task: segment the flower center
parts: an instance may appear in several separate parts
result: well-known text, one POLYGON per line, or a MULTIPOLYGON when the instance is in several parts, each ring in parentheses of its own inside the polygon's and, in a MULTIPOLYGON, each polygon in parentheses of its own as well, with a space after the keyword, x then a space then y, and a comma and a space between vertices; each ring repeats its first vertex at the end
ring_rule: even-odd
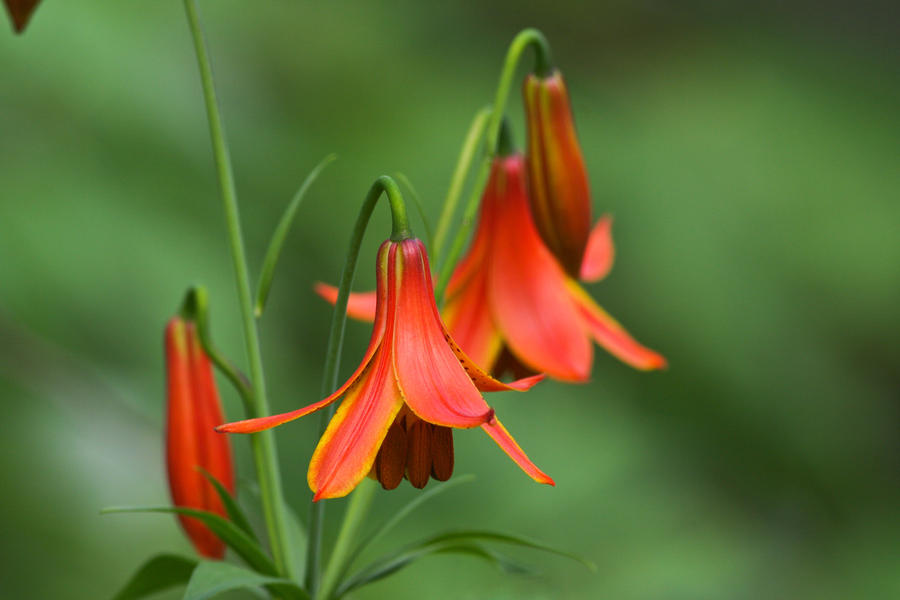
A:
POLYGON ((370 476, 378 480, 384 489, 389 490, 396 488, 404 477, 415 487, 419 489, 424 488, 430 477, 443 482, 452 476, 454 462, 452 428, 433 425, 415 416, 408 408, 404 407, 398 414, 391 426, 379 450, 370 476))

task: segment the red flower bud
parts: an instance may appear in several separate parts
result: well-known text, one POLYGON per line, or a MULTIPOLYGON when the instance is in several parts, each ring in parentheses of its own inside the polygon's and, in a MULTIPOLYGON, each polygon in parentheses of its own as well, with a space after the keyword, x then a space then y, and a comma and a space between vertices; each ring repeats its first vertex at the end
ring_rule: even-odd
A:
POLYGON ((530 207, 541 238, 570 276, 578 278, 590 234, 591 222, 591 202, 586 170, 577 138, 566 87, 560 72, 554 69, 548 76, 529 74, 525 80, 523 88, 528 130, 527 158, 530 207))
MULTIPOLYGON (((214 428, 224 420, 209 358, 202 349, 194 323, 177 316, 169 321, 165 331, 165 342, 168 382, 167 436, 166 443, 168 477, 172 499, 175 506, 199 509, 225 516, 225 510, 214 488, 198 468, 204 469, 218 480, 230 493, 234 492, 234 473, 228 437, 216 433, 214 428)), ((225 544, 197 519, 178 515, 182 527, 199 554, 207 558, 222 559, 225 551, 225 544)))

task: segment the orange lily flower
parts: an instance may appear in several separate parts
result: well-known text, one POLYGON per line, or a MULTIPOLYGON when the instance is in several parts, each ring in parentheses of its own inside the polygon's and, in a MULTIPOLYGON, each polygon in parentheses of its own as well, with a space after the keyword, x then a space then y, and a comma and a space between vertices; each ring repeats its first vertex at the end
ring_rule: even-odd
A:
MULTIPOLYGON (((199 509, 226 516, 226 512, 219 497, 211 484, 197 468, 202 468, 215 477, 229 492, 234 493, 235 483, 229 440, 215 433, 214 428, 224 420, 210 362, 199 341, 194 323, 177 316, 170 320, 165 330, 168 388, 166 449, 168 478, 172 499, 175 506, 199 509)), ((200 521, 180 514, 178 518, 187 535, 199 554, 207 558, 221 559, 225 552, 225 544, 200 521)))
MULTIPOLYGON (((469 252, 459 262, 448 285, 442 317, 453 337, 474 363, 498 373, 508 369, 517 375, 539 371, 562 381, 584 382, 589 378, 593 360, 591 338, 625 363, 642 370, 661 369, 667 365, 664 357, 638 343, 565 272, 541 239, 528 206, 524 160, 520 153, 496 158, 482 201, 478 223, 469 252)), ((611 234, 612 218, 603 216, 591 234, 584 263, 596 276, 605 276, 611 267, 614 253, 611 234)), ((363 320, 373 320, 374 292, 350 294, 348 315, 363 320)), ((336 300, 337 288, 319 282, 315 292, 333 304, 336 300)))
POLYGON ((383 242, 377 255, 377 285, 373 334, 363 360, 351 377, 330 396, 309 406, 283 414, 222 425, 216 430, 231 433, 252 433, 280 425, 323 408, 338 400, 342 401, 313 454, 307 479, 315 500, 345 496, 369 473, 387 488, 396 487, 404 476, 415 486, 423 487, 430 476, 446 480, 452 471, 452 428, 481 427, 533 480, 553 485, 553 480, 532 463, 496 417, 479 392, 528 389, 545 376, 539 375, 507 384, 490 377, 466 356, 446 331, 435 304, 431 276, 424 245, 417 239, 383 242))
MULTIPOLYGON (((638 343, 567 274, 541 240, 528 205, 524 160, 521 154, 496 157, 482 201, 478 225, 470 249, 457 266, 447 288, 444 319, 455 338, 477 364, 495 366, 505 347, 516 361, 531 371, 540 371, 563 381, 586 381, 592 366, 592 339, 625 363, 643 370, 663 368, 667 363, 662 356, 638 343)), ((609 219, 602 219, 594 235, 592 257, 597 271, 608 270, 612 256, 609 219)))
POLYGON ((530 73, 524 81, 523 90, 528 132, 527 161, 530 206, 538 232, 546 245, 570 275, 586 281, 596 281, 603 277, 608 269, 609 262, 606 258, 608 224, 602 219, 591 232, 591 202, 587 175, 572 116, 567 88, 560 72, 555 69, 545 76, 530 73))

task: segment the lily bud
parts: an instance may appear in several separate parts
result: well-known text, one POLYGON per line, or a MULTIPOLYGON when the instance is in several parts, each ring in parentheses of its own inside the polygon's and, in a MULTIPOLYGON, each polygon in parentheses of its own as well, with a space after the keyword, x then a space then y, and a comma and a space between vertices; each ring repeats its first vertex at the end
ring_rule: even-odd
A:
MULTIPOLYGON (((170 492, 175 506, 199 509, 225 516, 226 512, 216 491, 199 469, 205 470, 219 481, 232 494, 234 490, 234 471, 228 437, 216 434, 215 429, 224 419, 210 361, 200 343, 194 323, 176 315, 169 322, 165 331, 165 343, 168 385, 166 456, 170 492)), ((221 559, 225 552, 225 544, 196 518, 178 515, 181 526, 199 554, 207 558, 221 559)))
POLYGON ((527 160, 530 206, 540 236, 567 273, 574 278, 578 279, 590 235, 591 223, 591 201, 586 171, 575 129, 566 85, 559 71, 554 69, 546 76, 531 74, 526 77, 523 88, 528 130, 527 160))

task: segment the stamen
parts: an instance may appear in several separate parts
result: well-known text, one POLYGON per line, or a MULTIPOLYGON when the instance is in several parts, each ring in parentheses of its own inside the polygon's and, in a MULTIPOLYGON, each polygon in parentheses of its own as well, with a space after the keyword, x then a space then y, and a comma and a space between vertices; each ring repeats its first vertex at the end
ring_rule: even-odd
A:
POLYGON ((422 489, 427 484, 432 468, 432 461, 431 446, 433 427, 430 423, 417 419, 407 430, 408 438, 408 446, 406 470, 406 477, 415 488, 422 489))
POLYGON ((376 463, 377 479, 385 490, 391 490, 396 488, 402 480, 406 466, 407 452, 407 434, 399 420, 395 420, 390 427, 377 456, 376 463))
POLYGON ((434 426, 432 438, 432 469, 431 473, 433 478, 440 481, 446 481, 452 476, 454 465, 453 434, 451 428, 439 426, 434 426))

